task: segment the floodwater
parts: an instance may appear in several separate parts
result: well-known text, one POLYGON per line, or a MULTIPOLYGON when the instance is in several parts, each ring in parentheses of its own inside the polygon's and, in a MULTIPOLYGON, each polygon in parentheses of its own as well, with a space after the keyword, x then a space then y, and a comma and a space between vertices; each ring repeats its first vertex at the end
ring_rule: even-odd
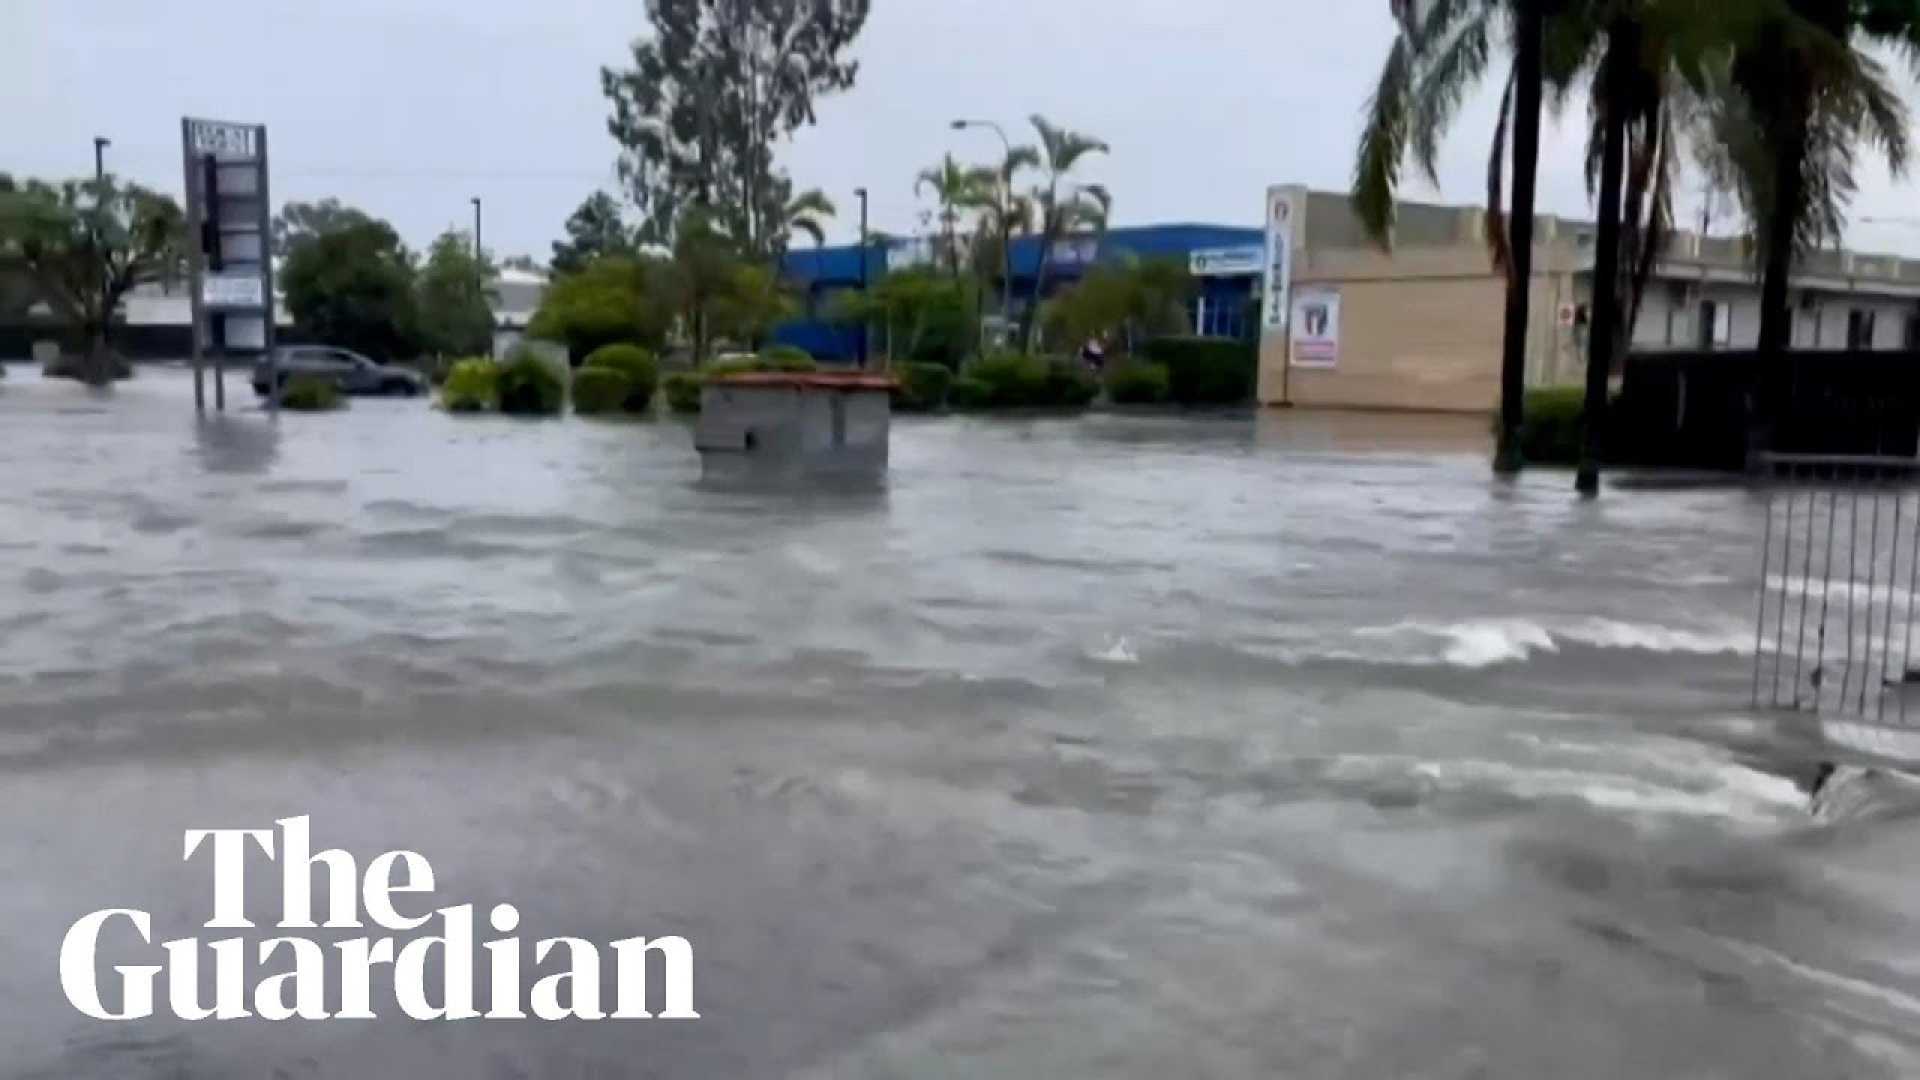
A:
MULTIPOLYGON (((154 370, 104 396, 14 369, 0 396, 0 1075, 43 1077, 1175 1077, 1893 1077, 1920 1073, 1919 840, 1900 815, 1814 816, 1806 792, 1827 746, 1808 720, 1747 712, 1759 503, 1739 488, 1616 491, 1583 505, 1561 473, 1490 479, 1482 423, 1303 415, 899 421, 886 492, 810 499, 707 492, 681 424, 451 418, 418 401, 357 401, 343 415, 264 417, 242 390, 228 415, 196 422, 182 372, 154 370), (309 814, 315 843, 370 857, 404 847, 432 860, 440 904, 517 904, 523 938, 685 935, 694 945, 697 1021, 284 1022, 92 1022, 62 997, 55 958, 68 924, 103 906, 152 911, 156 938, 213 937, 208 861, 180 861, 185 828, 257 826, 309 814)), ((128 931, 103 943, 102 965, 156 961, 128 931)), ((250 911, 274 919, 277 880, 249 877, 250 911)))

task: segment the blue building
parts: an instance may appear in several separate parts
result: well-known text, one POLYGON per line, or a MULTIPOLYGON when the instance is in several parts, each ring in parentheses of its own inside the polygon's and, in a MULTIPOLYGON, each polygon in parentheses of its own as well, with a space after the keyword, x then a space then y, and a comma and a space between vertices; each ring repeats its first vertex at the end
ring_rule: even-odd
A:
MULTIPOLYGON (((1198 224, 1172 224, 1111 229, 1103 233, 1072 234, 1055 242, 1043 290, 1048 297, 1075 283, 1096 263, 1130 257, 1184 260, 1197 282, 1189 313, 1193 332, 1201 336, 1240 337, 1250 332, 1264 261, 1264 234, 1259 228, 1198 224)), ((774 330, 774 341, 799 346, 823 361, 849 361, 858 356, 858 329, 834 323, 827 317, 837 295, 862 287, 862 257, 858 245, 789 251, 783 263, 783 276, 802 296, 806 314, 774 330)), ((925 239, 872 247, 865 253, 866 281, 879 281, 889 270, 930 263, 932 253, 925 239)), ((1041 241, 1035 237, 1016 237, 1012 251, 1013 316, 1022 317, 1030 301, 1041 254, 1041 241)), ((992 291, 999 292, 1003 284, 995 278, 992 291)))

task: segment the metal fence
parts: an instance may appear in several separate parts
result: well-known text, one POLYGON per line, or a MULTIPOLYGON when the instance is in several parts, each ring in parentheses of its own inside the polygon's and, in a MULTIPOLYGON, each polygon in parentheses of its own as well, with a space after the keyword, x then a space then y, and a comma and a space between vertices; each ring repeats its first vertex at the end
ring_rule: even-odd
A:
MULTIPOLYGON (((1760 461, 1767 480, 1752 697, 1755 706, 1802 711, 1881 726, 1908 725, 1908 685, 1920 680, 1913 663, 1920 568, 1920 462, 1912 458, 1817 455, 1768 455, 1760 461)), ((1920 700, 1914 701, 1913 723, 1920 724, 1920 700)))

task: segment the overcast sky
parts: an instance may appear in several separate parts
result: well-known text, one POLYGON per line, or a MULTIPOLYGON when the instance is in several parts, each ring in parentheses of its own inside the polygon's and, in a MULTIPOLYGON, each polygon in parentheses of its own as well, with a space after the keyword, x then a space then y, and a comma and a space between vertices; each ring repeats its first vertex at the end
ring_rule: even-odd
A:
MULTIPOLYGON (((468 224, 471 195, 483 198, 488 248, 546 258, 565 217, 594 187, 617 188, 597 69, 621 61, 646 20, 638 0, 0 0, 0 169, 45 177, 89 172, 94 134, 110 137, 109 169, 153 186, 180 190, 179 118, 186 114, 269 124, 276 200, 337 197, 392 221, 416 248, 446 226, 468 224)), ((1031 112, 1108 140, 1114 151, 1085 170, 1114 191, 1116 224, 1192 221, 1256 225, 1265 185, 1281 181, 1345 190, 1362 107, 1390 39, 1386 0, 879 0, 855 49, 862 66, 855 90, 819 102, 819 126, 802 131, 780 156, 800 187, 821 186, 843 207, 834 235, 848 239, 858 230, 853 188, 870 187, 874 228, 912 233, 927 203, 914 196, 913 175, 948 151, 985 160, 999 153, 992 133, 948 130, 956 114, 999 120, 1019 140, 1031 112)), ((1867 169, 1852 239, 1857 247, 1920 254, 1920 217, 1909 226, 1860 224, 1862 217, 1920 215, 1920 188, 1867 169)), ((1489 91, 1470 104, 1446 143, 1440 199, 1481 203, 1494 105, 1489 91)), ((1587 215, 1578 122, 1551 128, 1543 149, 1542 210, 1587 215)))

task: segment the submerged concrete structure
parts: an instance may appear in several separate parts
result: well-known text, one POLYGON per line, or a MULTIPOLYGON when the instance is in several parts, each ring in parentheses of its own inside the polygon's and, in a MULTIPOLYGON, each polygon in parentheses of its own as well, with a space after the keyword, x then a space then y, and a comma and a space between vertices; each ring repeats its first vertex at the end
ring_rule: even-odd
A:
POLYGON ((702 458, 703 481, 732 485, 780 487, 815 483, 863 485, 880 483, 887 469, 893 378, 870 374, 755 372, 718 377, 703 387, 701 413, 695 432, 695 445, 702 458))

